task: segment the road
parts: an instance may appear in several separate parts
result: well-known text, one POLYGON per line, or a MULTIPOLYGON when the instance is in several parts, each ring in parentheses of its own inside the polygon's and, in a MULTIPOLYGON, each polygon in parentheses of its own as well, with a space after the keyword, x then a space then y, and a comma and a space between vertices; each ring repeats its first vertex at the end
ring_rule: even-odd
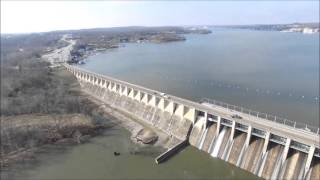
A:
POLYGON ((59 66, 63 63, 66 63, 70 58, 70 52, 72 51, 73 47, 76 43, 76 41, 71 39, 68 39, 68 35, 63 35, 60 41, 64 41, 70 44, 66 46, 61 48, 56 49, 53 51, 49 53, 42 56, 45 60, 49 61, 51 65, 51 67, 58 66, 59 66))
POLYGON ((274 134, 284 137, 290 138, 292 140, 300 142, 306 144, 310 145, 314 145, 319 148, 320 146, 320 138, 319 134, 292 127, 287 125, 282 124, 265 119, 243 113, 239 112, 236 113, 242 117, 242 119, 237 119, 230 117, 235 114, 235 112, 223 107, 210 104, 203 104, 174 96, 170 95, 162 96, 163 92, 161 92, 123 81, 119 80, 103 75, 88 71, 77 67, 66 65, 67 66, 85 73, 90 74, 96 77, 120 84, 139 91, 153 95, 159 98, 163 98, 169 101, 172 101, 178 104, 181 104, 190 108, 194 108, 198 111, 202 111, 211 114, 220 116, 222 118, 233 120, 239 123, 250 125, 255 128, 261 129, 262 130, 269 131, 274 134))

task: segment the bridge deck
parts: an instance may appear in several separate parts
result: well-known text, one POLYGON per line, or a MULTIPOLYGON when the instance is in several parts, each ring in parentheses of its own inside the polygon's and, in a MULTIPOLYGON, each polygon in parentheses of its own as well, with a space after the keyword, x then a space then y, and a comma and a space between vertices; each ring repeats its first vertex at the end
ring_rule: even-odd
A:
POLYGON ((81 72, 93 75, 97 77, 117 83, 121 84, 133 89, 153 95, 159 98, 164 98, 179 104, 185 105, 185 106, 194 108, 197 110, 206 112, 210 114, 222 116, 220 117, 227 119, 231 119, 237 122, 249 125, 253 126, 252 127, 264 130, 269 131, 274 134, 290 138, 290 139, 301 142, 311 145, 312 144, 319 148, 320 146, 320 138, 318 134, 289 126, 258 117, 250 115, 236 111, 233 111, 223 107, 210 104, 203 104, 171 95, 168 95, 165 97, 161 95, 162 92, 154 90, 113 78, 103 75, 92 72, 76 67, 68 65, 64 65, 80 72, 81 72), (235 119, 230 117, 236 113, 244 119, 235 119))

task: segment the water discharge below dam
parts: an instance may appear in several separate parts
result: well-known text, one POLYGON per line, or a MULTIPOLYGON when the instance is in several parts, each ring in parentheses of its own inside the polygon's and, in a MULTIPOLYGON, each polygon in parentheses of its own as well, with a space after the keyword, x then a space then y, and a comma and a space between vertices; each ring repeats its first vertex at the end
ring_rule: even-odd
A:
MULTIPOLYGON (((283 116, 287 118, 316 125, 319 125, 319 101, 315 102, 314 98, 319 96, 319 81, 318 77, 319 69, 319 41, 311 35, 294 34, 274 32, 224 30, 216 31, 210 36, 188 36, 187 41, 182 43, 162 44, 127 44, 125 48, 115 49, 95 56, 91 56, 83 67, 87 69, 165 92, 197 101, 202 97, 213 97, 223 101, 283 116), (237 67, 234 74, 227 74, 232 66, 237 67), (261 84, 260 78, 264 80, 266 84, 261 84), (290 73, 283 69, 291 69, 290 73), (266 41, 262 44, 261 37, 266 41), (196 69, 194 63, 199 65, 196 69), (249 37, 251 42, 246 41, 249 37)), ((304 173, 309 154, 290 148, 286 158, 282 160, 285 145, 269 142, 266 147, 265 139, 257 136, 252 136, 249 140, 241 130, 232 131, 232 127, 220 126, 215 122, 210 121, 206 124, 202 123, 196 123, 189 138, 190 146, 166 163, 156 166, 153 159, 161 153, 157 148, 144 150, 148 156, 132 156, 127 149, 138 148, 130 142, 128 132, 122 129, 113 130, 111 135, 94 138, 92 142, 69 149, 62 153, 56 153, 51 157, 46 156, 42 157, 41 167, 33 168, 24 168, 20 169, 21 177, 29 179, 63 179, 70 178, 74 179, 133 178, 184 178, 197 179, 214 177, 218 179, 258 179, 254 174, 264 177, 306 177, 306 179, 320 179, 320 161, 318 157, 313 158, 308 173, 304 173), (111 155, 116 150, 122 151, 123 157, 116 159, 111 155), (236 152, 240 157, 231 155, 236 152), (238 167, 252 173, 245 172, 238 167), (225 161, 232 162, 233 166, 225 161)), ((183 139, 179 127, 184 127, 180 118, 167 112, 162 113, 157 109, 147 106, 141 106, 132 101, 125 98, 106 94, 100 87, 94 86, 90 89, 100 98, 110 101, 120 107, 124 107, 137 116, 147 120, 148 124, 167 132, 183 139)))
MULTIPOLYGON (((117 83, 114 79, 109 82, 101 80, 93 74, 88 76, 74 72, 79 81, 84 92, 102 102, 106 105, 113 107, 126 114, 128 114, 142 123, 160 130, 164 132, 168 135, 166 146, 171 147, 181 142, 187 138, 191 145, 207 153, 198 153, 191 155, 184 156, 182 155, 190 151, 190 147, 178 155, 173 158, 170 162, 155 166, 153 159, 155 154, 148 158, 148 162, 133 158, 137 161, 131 161, 132 157, 128 157, 129 153, 123 156, 130 162, 135 164, 135 168, 129 164, 128 167, 132 170, 126 171, 125 177, 154 177, 173 178, 172 173, 175 177, 194 178, 214 177, 229 178, 241 178, 249 179, 258 177, 252 175, 254 174, 264 178, 271 178, 275 179, 283 177, 306 177, 306 179, 311 179, 319 176, 319 157, 290 148, 287 144, 295 145, 295 141, 286 140, 284 144, 272 142, 274 141, 282 141, 281 137, 271 134, 269 142, 269 136, 261 138, 257 130, 253 127, 246 127, 242 124, 210 114, 199 111, 194 115, 192 108, 180 106, 172 101, 163 101, 163 99, 159 99, 154 95, 126 87, 117 83), (152 167, 146 168, 151 171, 145 174, 140 170, 147 164, 152 167), (187 167, 178 163, 174 160, 184 157, 178 161, 183 164, 186 159, 190 163, 187 167), (221 160, 228 162, 230 166, 221 172, 216 171, 226 167, 221 160), (200 160, 195 156, 204 156, 200 154, 205 154, 206 160, 200 160), (244 169, 252 173, 254 173, 250 175, 235 167, 244 169), (160 175, 154 171, 162 170, 167 172, 160 175), (197 163, 205 163, 206 165, 200 167, 196 167, 197 163), (194 122, 189 119, 194 116, 196 118, 194 122), (220 174, 226 171, 233 174, 220 174), (206 163, 215 163, 214 167, 206 163), (178 170, 175 174, 172 170, 178 170), (306 165, 311 162, 310 167, 306 165), (210 155, 216 158, 209 158, 210 155), (217 168, 214 172, 212 168, 217 168), (173 169, 172 166, 178 166, 173 169), (167 169, 170 166, 171 170, 167 169)), ((91 174, 83 175, 84 178, 90 175, 93 177, 109 177, 116 171, 116 167, 121 167, 107 163, 95 158, 99 166, 105 167, 109 166, 108 175, 101 173, 102 168, 98 168, 97 175, 91 174)), ((73 158, 71 161, 76 164, 69 164, 67 168, 74 172, 74 168, 81 166, 87 168, 73 158)), ((94 151, 90 151, 80 154, 90 157, 94 151)), ((78 174, 68 174, 69 177, 83 177, 78 174)), ((107 153, 111 150, 102 149, 99 154, 107 153)), ((49 174, 49 178, 62 176, 49 174)), ((46 171, 47 173, 52 170, 51 164, 46 171)), ((318 155, 320 150, 316 148, 314 153, 318 155)), ((54 172, 61 172, 62 170, 53 168, 54 172)), ((113 177, 124 177, 118 173, 113 177)), ((31 173, 30 177, 40 177, 31 173)), ((87 163, 87 160, 81 163, 87 163)), ((55 163, 54 167, 59 165, 55 163)), ((124 144, 131 144, 127 142, 124 144)), ((113 163, 117 162, 115 159, 113 163)))
MULTIPOLYGON (((272 32, 237 30, 218 30, 207 36, 192 35, 187 37, 188 41, 169 44, 126 44, 126 47, 89 57, 87 63, 84 68, 151 88, 191 100, 198 101, 203 97, 213 97, 234 104, 242 105, 265 112, 277 114, 299 122, 307 122, 318 127, 319 111, 319 101, 314 102, 314 97, 318 98, 318 76, 319 70, 318 55, 319 43, 314 37, 297 34, 287 34, 276 32, 272 32), (312 96, 313 102, 307 102, 307 96, 302 95, 296 96, 301 92, 312 96), (230 67, 238 67, 232 70, 236 73, 230 73, 230 67), (261 38, 266 39, 265 43, 261 44, 261 38), (250 64, 258 64, 258 66, 247 66, 250 64), (291 69, 290 73, 282 70, 291 69), (293 61, 300 65, 294 66, 293 61), (252 42, 247 42, 248 37, 252 42), (307 70, 301 67, 309 67, 307 70), (309 74, 302 77, 301 74, 309 74), (265 83, 261 84, 261 78, 265 83)), ((262 177, 276 178, 285 177, 304 177, 308 178, 317 177, 318 157, 313 158, 309 168, 308 163, 308 153, 285 148, 286 142, 280 144, 255 135, 247 136, 245 132, 237 129, 233 132, 231 126, 220 126, 215 122, 206 122, 201 118, 194 124, 189 138, 190 144, 209 154, 262 177), (307 173, 306 169, 310 169, 307 173)), ((178 126, 174 123, 184 122, 174 115, 161 113, 158 109, 154 110, 149 107, 135 106, 144 112, 144 118, 151 120, 155 126, 169 133, 178 126)), ((134 112, 139 116, 139 112, 134 112)), ((174 134, 179 136, 179 132, 174 134)))
MULTIPOLYGON (((269 179, 287 178, 288 177, 309 178, 317 174, 319 156, 313 156, 312 147, 308 147, 308 152, 298 151, 294 149, 296 144, 303 147, 306 146, 288 138, 281 137, 273 133, 265 134, 260 137, 263 131, 243 124, 197 110, 195 115, 191 107, 183 106, 176 103, 172 100, 168 101, 155 95, 157 92, 153 93, 146 89, 114 80, 110 80, 106 77, 101 78, 97 75, 89 75, 81 74, 78 70, 73 72, 78 79, 84 91, 107 104, 133 116, 134 117, 168 134, 169 138, 166 144, 167 147, 172 147, 188 138, 190 144, 207 153, 214 157, 218 158, 236 166, 246 170, 258 176, 269 179), (191 121, 193 116, 196 121, 191 121), (307 166, 311 161, 311 166, 307 166), (102 78, 106 78, 105 82, 102 78)), ((320 149, 316 147, 316 155, 320 149)), ((170 96, 170 98, 176 99, 176 97, 170 96)))
POLYGON ((303 152, 290 148, 286 158, 283 158, 284 154, 284 145, 271 142, 270 141, 265 152, 262 151, 265 143, 265 139, 256 136, 252 136, 248 144, 246 144, 247 138, 247 134, 237 130, 234 133, 233 138, 231 138, 232 135, 231 128, 227 127, 220 128, 220 134, 217 134, 217 126, 215 123, 204 128, 196 124, 190 136, 190 144, 197 147, 199 149, 208 153, 212 156, 226 161, 234 165, 264 178, 279 179, 303 179, 305 174, 307 178, 313 179, 319 177, 319 158, 314 157, 311 166, 312 167, 309 173, 304 172, 307 158, 307 154, 303 152))
POLYGON ((14 175, 10 174, 10 178, 4 178, 4 174, 1 179, 22 179, 39 180, 94 179, 152 179, 156 177, 159 179, 210 179, 214 177, 222 179, 258 179, 257 177, 218 159, 214 159, 208 158, 208 154, 199 152, 196 148, 190 146, 185 149, 177 156, 175 156, 167 162, 159 165, 154 163, 154 158, 164 150, 157 147, 146 147, 142 148, 131 142, 129 132, 119 126, 106 131, 103 135, 91 139, 90 142, 72 147, 48 147, 45 151, 39 152, 37 157, 38 161, 34 163, 30 163, 26 164, 22 163, 17 166, 14 175), (117 157, 113 156, 113 151, 118 151, 122 154, 117 157))

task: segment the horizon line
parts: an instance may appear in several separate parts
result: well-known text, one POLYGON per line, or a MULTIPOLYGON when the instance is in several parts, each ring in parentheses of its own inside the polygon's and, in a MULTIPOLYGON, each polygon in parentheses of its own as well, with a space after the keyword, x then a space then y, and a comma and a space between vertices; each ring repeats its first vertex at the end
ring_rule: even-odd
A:
POLYGON ((60 29, 44 31, 23 32, 6 32, 4 33, 0 32, 1 35, 19 35, 32 34, 45 33, 49 33, 63 31, 77 31, 82 30, 99 29, 103 29, 120 28, 139 27, 143 27, 147 28, 152 27, 179 27, 198 26, 246 26, 265 25, 281 25, 300 24, 318 24, 320 27, 320 21, 318 22, 301 22, 281 23, 269 23, 271 24, 263 23, 243 24, 221 24, 211 25, 207 24, 191 25, 139 25, 123 26, 97 27, 88 28, 68 29, 60 29))

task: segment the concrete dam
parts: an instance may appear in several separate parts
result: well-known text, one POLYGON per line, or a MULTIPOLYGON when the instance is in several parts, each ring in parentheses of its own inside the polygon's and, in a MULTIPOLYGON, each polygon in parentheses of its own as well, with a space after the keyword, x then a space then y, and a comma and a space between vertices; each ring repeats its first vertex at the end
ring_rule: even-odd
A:
POLYGON ((83 91, 99 100, 136 118, 144 124, 147 124, 167 134, 170 138, 168 147, 174 147, 186 142, 202 151, 207 152, 209 156, 221 159, 265 179, 320 179, 320 140, 319 131, 312 131, 282 124, 271 120, 237 111, 232 111, 226 108, 212 103, 206 102, 198 103, 170 95, 109 77, 91 72, 69 65, 64 65, 78 80, 83 91))

